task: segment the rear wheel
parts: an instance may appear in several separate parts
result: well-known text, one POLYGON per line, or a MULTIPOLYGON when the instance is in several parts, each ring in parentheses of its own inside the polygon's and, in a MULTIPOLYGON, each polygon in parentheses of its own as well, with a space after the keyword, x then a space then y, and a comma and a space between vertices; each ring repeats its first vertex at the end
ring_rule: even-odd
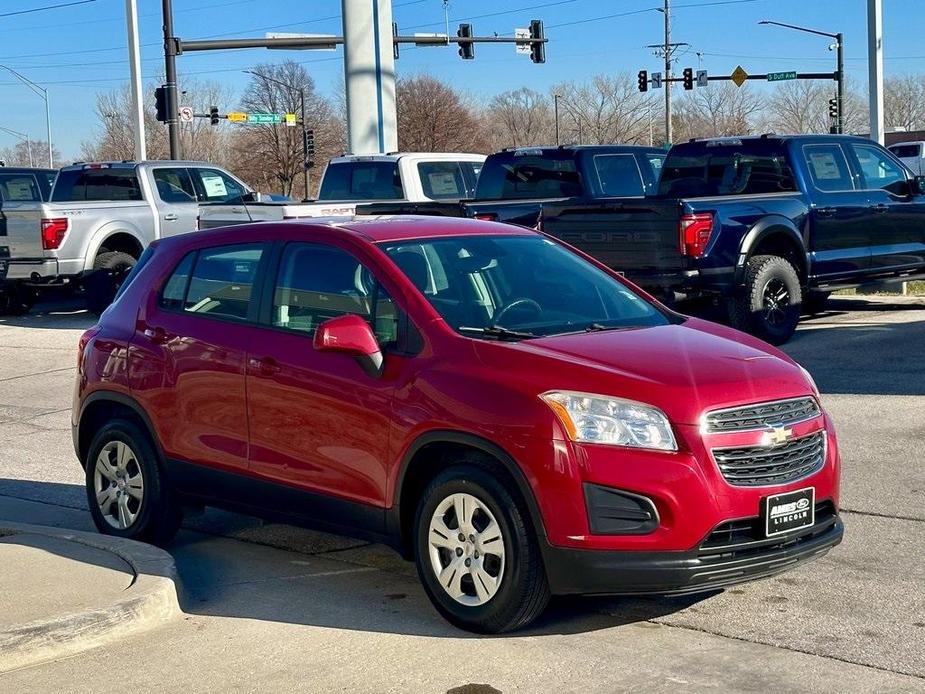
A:
POLYGON ((733 327, 753 334, 774 345, 784 344, 793 334, 799 321, 802 295, 799 277, 791 262, 779 256, 757 255, 748 260, 744 288, 737 296, 730 298, 728 307, 730 322, 733 327))
POLYGON ((118 251, 108 251, 104 249, 95 258, 93 272, 84 278, 83 284, 85 288, 87 307, 90 312, 98 316, 111 304, 123 281, 136 262, 135 258, 127 253, 118 251))
POLYGON ((536 536, 519 496, 488 470, 476 465, 462 464, 440 473, 424 491, 416 517, 416 559, 419 576, 433 604, 448 621, 463 629, 485 633, 499 633, 524 627, 541 614, 549 600, 549 591, 536 536))
POLYGON ((4 313, 8 315, 19 316, 27 314, 33 307, 37 299, 37 294, 36 290, 18 283, 11 283, 0 289, 0 313, 4 313))
POLYGON ((105 425, 94 437, 85 461, 87 499, 94 523, 101 533, 162 545, 167 544, 177 532, 182 519, 182 511, 163 475, 154 449, 148 436, 133 422, 117 418, 105 425))

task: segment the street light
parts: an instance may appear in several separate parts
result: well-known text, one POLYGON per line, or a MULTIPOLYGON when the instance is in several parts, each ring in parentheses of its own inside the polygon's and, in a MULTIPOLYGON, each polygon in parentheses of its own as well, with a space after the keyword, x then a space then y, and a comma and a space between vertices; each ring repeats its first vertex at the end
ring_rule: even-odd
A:
POLYGON ((840 32, 834 33, 826 32, 791 24, 768 20, 762 20, 757 24, 766 25, 773 25, 831 38, 835 40, 836 59, 837 63, 836 72, 838 113, 835 125, 836 133, 841 134, 843 131, 843 106, 844 84, 843 34, 840 32))
MULTIPOLYGON (((307 165, 308 161, 308 147, 306 123, 305 108, 305 98, 304 89, 299 89, 303 148, 303 169, 304 191, 304 198, 308 200, 309 192, 309 183, 310 179, 307 165)), ((263 74, 249 70, 244 70, 243 72, 257 77, 270 82, 278 84, 290 90, 297 89, 294 85, 289 84, 263 74)))
POLYGON ((582 144, 583 137, 581 120, 579 116, 568 101, 561 94, 554 94, 556 129, 556 143, 559 144, 559 129, 558 106, 559 100, 562 100, 568 112, 572 117, 576 124, 578 135, 578 145, 582 144))
POLYGON ((0 126, 0 130, 18 137, 26 141, 30 167, 34 167, 34 162, 31 141, 27 134, 22 133, 2 126, 0 126))
POLYGON ((46 121, 46 127, 48 151, 49 168, 54 168, 53 155, 53 150, 51 137, 50 116, 48 93, 46 89, 33 82, 20 73, 5 65, 0 64, 0 68, 4 69, 20 80, 36 94, 42 97, 45 101, 46 121))

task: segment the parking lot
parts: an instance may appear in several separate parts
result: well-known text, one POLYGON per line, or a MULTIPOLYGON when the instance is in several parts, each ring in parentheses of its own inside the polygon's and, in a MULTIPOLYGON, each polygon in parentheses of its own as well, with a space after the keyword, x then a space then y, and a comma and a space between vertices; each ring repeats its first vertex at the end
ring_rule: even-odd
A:
MULTIPOLYGON (((188 521, 172 549, 185 590, 184 621, 77 657, 0 675, 0 690, 150 691, 251 689, 258 680, 264 690, 404 691, 410 688, 438 692, 579 691, 925 691, 925 462, 921 453, 925 434, 925 298, 838 296, 826 313, 805 321, 784 349, 812 373, 838 429, 843 461, 842 509, 846 541, 823 559, 779 577, 704 596, 648 599, 600 598, 558 600, 534 628, 516 635, 476 639, 447 625, 429 605, 411 565, 379 546, 211 510, 188 521)), ((69 422, 77 336, 94 321, 73 301, 45 302, 25 317, 0 317, 0 518, 89 530, 81 469, 72 452, 69 422)))

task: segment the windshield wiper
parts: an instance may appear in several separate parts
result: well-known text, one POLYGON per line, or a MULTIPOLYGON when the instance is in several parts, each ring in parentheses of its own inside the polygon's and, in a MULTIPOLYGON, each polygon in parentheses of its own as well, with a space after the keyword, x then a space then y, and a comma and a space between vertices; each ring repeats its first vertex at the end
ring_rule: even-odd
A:
POLYGON ((533 333, 513 330, 497 325, 492 325, 485 327, 458 326, 458 331, 465 333, 475 333, 501 340, 517 340, 538 337, 533 333))

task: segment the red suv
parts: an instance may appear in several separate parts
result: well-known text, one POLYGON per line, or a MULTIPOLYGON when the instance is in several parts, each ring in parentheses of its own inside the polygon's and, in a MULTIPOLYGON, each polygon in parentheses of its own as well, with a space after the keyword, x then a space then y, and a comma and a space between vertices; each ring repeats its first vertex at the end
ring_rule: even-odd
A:
POLYGON ((382 541, 416 562, 421 580, 437 609, 455 625, 495 633, 524 626, 541 613, 551 594, 675 594, 711 590, 781 572, 838 544, 844 529, 837 513, 839 461, 834 430, 808 373, 781 352, 746 334, 672 312, 598 262, 541 233, 487 221, 407 218, 244 225, 169 238, 150 245, 100 322, 81 338, 73 419, 74 445, 86 473, 88 500, 95 523, 105 533, 159 543, 167 543, 180 525, 183 508, 210 505, 382 541))

